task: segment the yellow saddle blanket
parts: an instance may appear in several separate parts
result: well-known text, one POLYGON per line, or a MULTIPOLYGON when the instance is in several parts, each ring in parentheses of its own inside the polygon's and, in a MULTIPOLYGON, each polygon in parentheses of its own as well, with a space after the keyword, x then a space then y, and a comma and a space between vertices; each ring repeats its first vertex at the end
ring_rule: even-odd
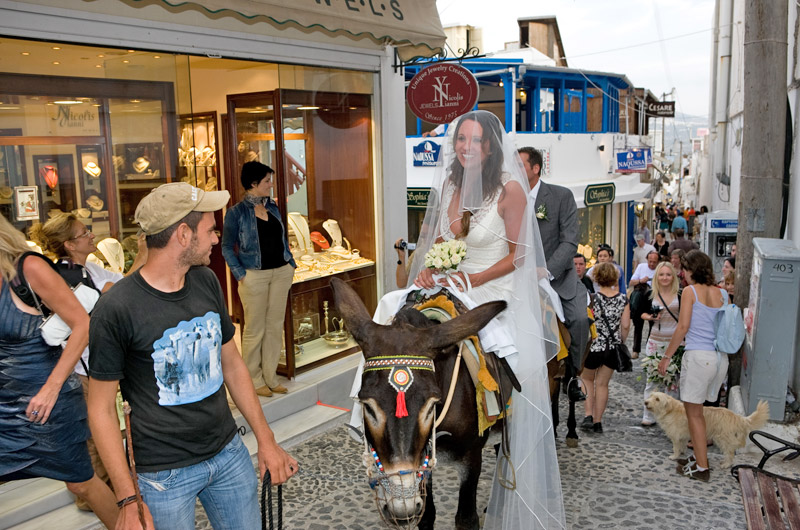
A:
MULTIPOLYGON (((504 408, 499 406, 499 386, 487 367, 485 356, 477 336, 473 335, 461 342, 462 360, 467 367, 476 389, 476 404, 478 416, 478 429, 480 435, 495 424, 497 420, 504 417, 507 410, 510 406, 510 397, 504 408)), ((412 306, 431 320, 442 322, 448 321, 458 316, 458 312, 453 302, 443 294, 412 306)))

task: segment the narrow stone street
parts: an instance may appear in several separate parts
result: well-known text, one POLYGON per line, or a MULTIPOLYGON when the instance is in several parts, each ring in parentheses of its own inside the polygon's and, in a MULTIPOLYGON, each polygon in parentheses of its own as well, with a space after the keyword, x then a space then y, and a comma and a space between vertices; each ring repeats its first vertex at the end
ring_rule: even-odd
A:
MULTIPOLYGON (((646 530, 675 529, 739 529, 746 527, 738 483, 727 470, 719 468, 723 456, 714 447, 710 448, 711 480, 707 483, 690 480, 676 474, 674 462, 668 459, 672 445, 658 426, 641 427, 641 406, 644 383, 639 362, 634 360, 634 372, 616 375, 612 379, 607 413, 603 420, 604 434, 580 432, 581 439, 578 448, 568 448, 564 442, 565 426, 559 428, 557 445, 567 524, 570 529, 631 528, 646 530)), ((381 528, 381 523, 364 476, 361 461, 361 446, 350 438, 344 426, 338 426, 293 447, 291 451, 301 464, 304 473, 289 482, 284 491, 284 528, 301 530, 350 529, 355 530, 381 528)), ((455 470, 440 466, 435 473, 434 492, 437 510, 437 528, 452 529, 457 497, 455 470)), ((478 495, 480 511, 487 505, 494 460, 494 450, 486 449, 478 495)), ((767 467, 782 474, 800 477, 800 462, 785 463, 774 458, 767 467)), ((734 463, 756 463, 761 455, 740 451, 734 463)), ((199 508, 197 529, 206 529, 210 526, 199 508)), ((566 402, 562 400, 561 415, 566 418, 566 402)), ((578 420, 582 419, 582 404, 579 404, 578 420)))

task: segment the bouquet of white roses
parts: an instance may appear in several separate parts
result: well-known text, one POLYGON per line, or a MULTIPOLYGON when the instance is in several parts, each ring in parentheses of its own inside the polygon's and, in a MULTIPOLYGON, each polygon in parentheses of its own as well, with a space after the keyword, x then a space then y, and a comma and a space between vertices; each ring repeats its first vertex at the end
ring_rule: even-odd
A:
POLYGON ((680 345, 669 363, 665 376, 661 376, 658 370, 658 366, 664 356, 659 354, 645 356, 642 360, 641 364, 648 381, 657 383, 670 390, 674 390, 677 386, 677 380, 680 374, 682 357, 684 352, 684 347, 680 345))
POLYGON ((434 244, 429 251, 425 254, 424 261, 425 267, 433 269, 437 271, 446 273, 457 270, 459 265, 465 258, 467 249, 466 244, 461 240, 453 239, 440 243, 434 244))

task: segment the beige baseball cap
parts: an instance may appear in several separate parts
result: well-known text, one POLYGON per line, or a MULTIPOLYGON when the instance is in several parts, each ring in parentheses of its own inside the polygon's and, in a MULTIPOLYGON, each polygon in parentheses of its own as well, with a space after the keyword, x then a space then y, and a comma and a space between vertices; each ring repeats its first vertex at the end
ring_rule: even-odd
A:
POLYGON ((155 235, 176 223, 193 211, 204 212, 213 212, 221 209, 228 203, 230 196, 229 191, 205 191, 183 182, 175 182, 162 185, 152 190, 137 206, 134 218, 145 235, 155 235))

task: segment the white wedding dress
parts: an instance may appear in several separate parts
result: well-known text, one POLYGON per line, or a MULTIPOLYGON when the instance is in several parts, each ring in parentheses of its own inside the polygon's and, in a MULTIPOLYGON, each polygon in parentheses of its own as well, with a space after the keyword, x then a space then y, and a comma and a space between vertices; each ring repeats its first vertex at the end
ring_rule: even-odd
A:
MULTIPOLYGON (((479 273, 489 268, 509 254, 509 248, 504 220, 498 212, 498 204, 501 193, 499 192, 484 201, 480 209, 471 216, 469 233, 463 240, 467 245, 466 256, 460 265, 459 270, 467 274, 479 273)), ((482 285, 469 289, 468 296, 478 305, 491 301, 500 300, 511 301, 512 289, 512 275, 507 274, 482 285)), ((440 232, 445 240, 456 239, 451 229, 453 221, 446 214, 441 216, 440 232)), ((452 181, 448 181, 443 195, 443 204, 449 205, 453 199, 455 187, 452 181)), ((512 178, 504 172, 501 183, 505 186, 512 178)), ((503 321, 503 313, 498 317, 503 321)))

